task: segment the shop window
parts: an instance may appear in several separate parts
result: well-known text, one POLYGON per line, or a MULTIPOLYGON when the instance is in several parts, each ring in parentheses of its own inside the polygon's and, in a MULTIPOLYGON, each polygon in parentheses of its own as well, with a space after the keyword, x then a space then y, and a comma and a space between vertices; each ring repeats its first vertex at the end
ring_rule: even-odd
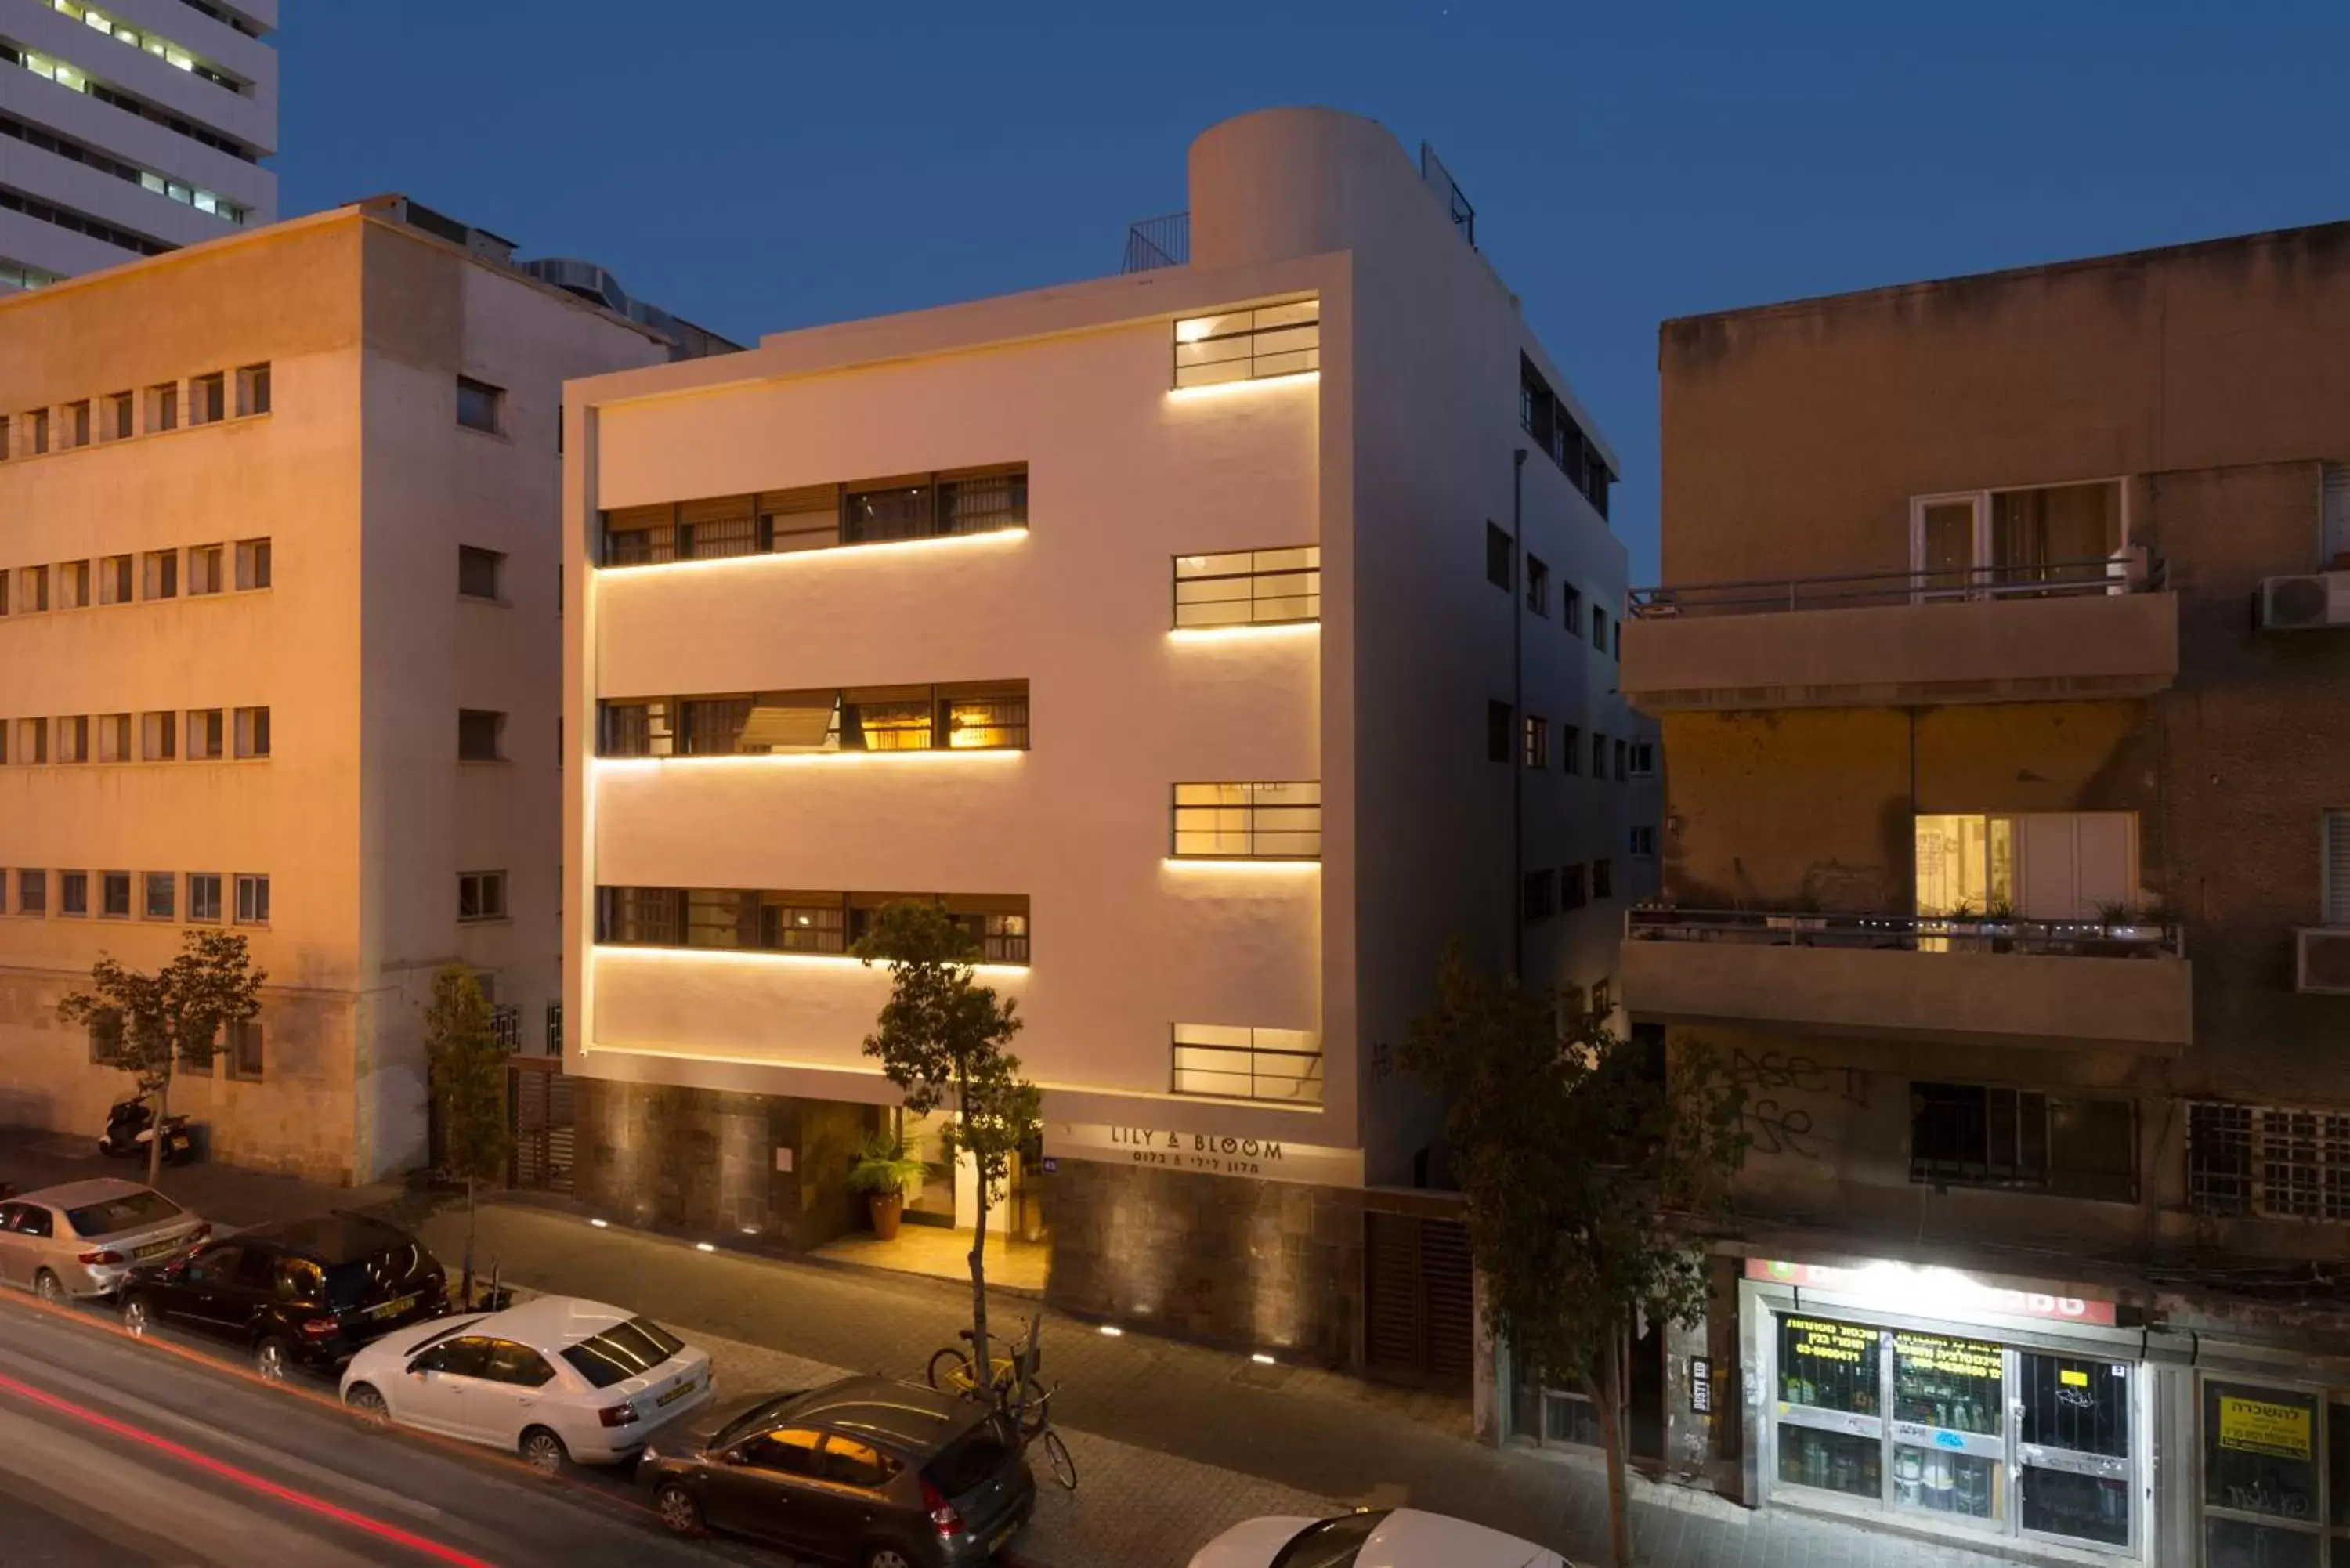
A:
POLYGON ((2118 1363, 2027 1351, 2017 1354, 2018 1476, 2020 1523, 2025 1531, 2116 1547, 2130 1544, 2131 1477, 2131 1406, 2128 1367, 2118 1363))
POLYGON ((1781 1417, 1776 1433, 1779 1480, 1783 1482, 1877 1500, 1882 1498, 1883 1440, 1879 1417, 1881 1334, 1876 1329, 1829 1321, 1790 1316, 1778 1319, 1777 1362, 1781 1417))
POLYGON ((2318 1397, 2313 1393, 2213 1380, 2204 1382, 2201 1394, 2202 1490, 2205 1561, 2209 1564, 2318 1564, 2323 1555, 2320 1478, 2316 1454, 2318 1397))
POLYGON ((1892 1500, 1897 1506, 1982 1520, 2002 1518, 2005 1409, 2003 1397, 2005 1352, 1997 1345, 1939 1335, 1897 1333, 1893 1337, 1894 1444, 1892 1500))

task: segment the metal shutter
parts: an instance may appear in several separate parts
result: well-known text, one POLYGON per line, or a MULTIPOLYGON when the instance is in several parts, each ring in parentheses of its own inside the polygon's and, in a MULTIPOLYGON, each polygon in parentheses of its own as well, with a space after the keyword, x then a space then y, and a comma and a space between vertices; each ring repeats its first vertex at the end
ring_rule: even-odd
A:
POLYGON ((2334 810, 2324 813, 2322 846, 2322 877, 2323 924, 2350 927, 2350 810, 2334 810))

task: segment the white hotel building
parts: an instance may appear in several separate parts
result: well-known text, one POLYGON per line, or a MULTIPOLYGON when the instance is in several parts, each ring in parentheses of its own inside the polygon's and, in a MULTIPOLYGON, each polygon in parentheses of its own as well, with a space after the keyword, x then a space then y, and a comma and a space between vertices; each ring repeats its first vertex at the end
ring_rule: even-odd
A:
POLYGON ((277 149, 276 0, 0 0, 0 294, 34 287, 268 223, 276 217, 276 176, 259 162, 277 149))
MULTIPOLYGON (((779 335, 740 355, 602 376, 567 388, 566 996, 567 1070, 579 1084, 577 1191, 628 1219, 815 1245, 862 1221, 844 1183, 849 1149, 899 1099, 862 1050, 888 981, 844 954, 868 910, 892 897, 938 895, 984 946, 983 977, 1018 1002, 1024 1068, 1045 1090, 1046 1136, 1011 1222, 1051 1240, 1051 1297, 1072 1308, 1335 1362, 1403 1361, 1466 1387, 1466 1264, 1429 1188, 1442 1181, 1439 1114, 1393 1059, 1451 937, 1541 986, 1608 987, 1623 905, 1653 884, 1652 736, 1615 692, 1625 554, 1604 518, 1615 462, 1473 241, 1473 215, 1441 169, 1367 119, 1295 108, 1226 121, 1192 145, 1188 251, 1156 229, 1142 270, 1015 296, 779 335)), ((952 1219, 951 1178, 912 1205, 952 1219)))

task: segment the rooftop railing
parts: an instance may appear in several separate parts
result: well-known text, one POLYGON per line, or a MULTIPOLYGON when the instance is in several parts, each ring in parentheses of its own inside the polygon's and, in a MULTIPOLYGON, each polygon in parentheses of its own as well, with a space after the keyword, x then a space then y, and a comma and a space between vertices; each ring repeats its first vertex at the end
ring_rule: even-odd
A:
POLYGON ((2080 560, 1946 569, 1722 581, 1634 588, 1628 595, 1631 617, 1645 619, 1980 600, 2119 595, 2157 590, 2164 585, 2164 564, 2137 546, 2119 556, 2080 560))
POLYGON ((1188 265, 1190 238, 1190 213, 1186 211, 1139 222, 1129 226, 1121 271, 1128 274, 1188 265))
POLYGON ((1782 913, 1751 910, 1710 910, 1650 906, 1627 910, 1626 935, 1631 940, 1737 943, 1746 945, 1939 952, 1981 952, 2048 956, 2129 958, 2183 957, 2183 932, 2178 925, 2146 919, 2108 922, 2097 919, 2046 920, 1986 916, 1928 916, 1849 912, 1782 913))

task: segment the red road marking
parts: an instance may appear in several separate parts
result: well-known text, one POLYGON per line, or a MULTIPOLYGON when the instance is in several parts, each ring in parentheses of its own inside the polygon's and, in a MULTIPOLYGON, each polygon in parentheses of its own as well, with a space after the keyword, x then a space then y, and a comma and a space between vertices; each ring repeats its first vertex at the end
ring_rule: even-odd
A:
POLYGON ((102 1414, 0 1375, 0 1388, 131 1441, 135 1441, 241 1486, 460 1568, 494 1568, 484 1561, 400 1528, 268 1480, 102 1414))

